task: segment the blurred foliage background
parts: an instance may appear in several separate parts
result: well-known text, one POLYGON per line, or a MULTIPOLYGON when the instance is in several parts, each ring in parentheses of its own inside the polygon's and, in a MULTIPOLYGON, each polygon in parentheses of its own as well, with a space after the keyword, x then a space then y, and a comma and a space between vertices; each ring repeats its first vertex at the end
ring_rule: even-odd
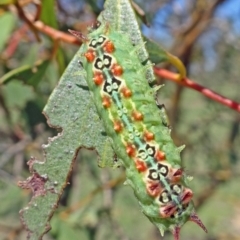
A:
MULTIPOLYGON (((43 160, 41 145, 47 142, 47 138, 57 134, 56 130, 49 128, 41 112, 64 70, 78 48, 77 44, 48 31, 47 26, 67 34, 67 29, 75 29, 87 34, 87 29, 95 20, 102 9, 104 1, 85 0, 0 0, 0 85, 0 240, 26 239, 26 232, 20 222, 18 212, 22 208, 26 206, 32 194, 17 187, 17 181, 26 179, 29 175, 27 163, 31 155, 43 160)), ((172 133, 176 145, 187 144, 182 154, 185 172, 195 177, 190 186, 195 192, 194 199, 199 215, 209 230, 207 235, 191 223, 185 225, 181 233, 182 239, 211 240, 240 239, 240 193, 239 189, 240 173, 240 139, 239 134, 240 116, 237 112, 208 99, 199 93, 179 86, 166 80, 158 79, 166 85, 161 92, 161 100, 165 105, 170 118, 172 133)), ((146 1, 136 0, 144 11, 151 27, 142 26, 143 33, 154 40, 183 61, 188 71, 188 77, 205 86, 236 101, 240 102, 240 2, 236 0, 150 0, 146 1)), ((158 231, 142 214, 130 188, 123 185, 124 169, 98 169, 95 153, 86 150, 80 152, 70 179, 59 206, 51 221, 52 229, 43 239, 79 239, 84 240, 97 239, 124 240, 163 239, 158 231), (105 183, 112 187, 106 189, 102 188, 105 183)), ((167 233, 164 240, 173 239, 167 233)))

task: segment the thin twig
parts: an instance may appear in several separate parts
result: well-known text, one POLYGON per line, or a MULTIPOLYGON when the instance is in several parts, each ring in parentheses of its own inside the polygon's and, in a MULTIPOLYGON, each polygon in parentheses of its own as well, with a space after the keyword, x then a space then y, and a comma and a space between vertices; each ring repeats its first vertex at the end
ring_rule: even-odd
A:
POLYGON ((178 84, 195 90, 201 93, 207 97, 224 105, 230 108, 239 112, 240 112, 240 103, 237 102, 229 99, 205 87, 204 87, 197 83, 187 78, 180 80, 178 78, 179 75, 165 69, 157 68, 155 66, 154 71, 155 69, 155 74, 161 77, 165 78, 174 82, 178 84))

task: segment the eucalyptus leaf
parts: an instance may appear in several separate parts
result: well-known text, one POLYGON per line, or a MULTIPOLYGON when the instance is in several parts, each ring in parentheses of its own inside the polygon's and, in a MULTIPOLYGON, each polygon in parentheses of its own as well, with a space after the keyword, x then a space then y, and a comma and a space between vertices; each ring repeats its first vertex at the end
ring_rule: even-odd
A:
POLYGON ((110 146, 106 148, 106 142, 111 143, 106 135, 100 133, 105 131, 94 106, 92 99, 85 82, 85 71, 79 67, 78 60, 81 53, 81 48, 68 66, 60 81, 59 85, 55 89, 49 99, 48 103, 44 109, 44 113, 48 120, 48 124, 54 128, 61 129, 61 133, 57 136, 49 140, 49 143, 43 147, 44 151, 45 161, 41 162, 35 159, 29 160, 30 169, 33 175, 25 181, 19 183, 20 187, 32 189, 33 194, 33 198, 26 208, 21 211, 21 218, 27 230, 30 239, 40 239, 49 229, 49 221, 56 207, 63 190, 67 183, 68 177, 71 172, 74 161, 80 148, 83 147, 96 150, 101 158, 106 162, 113 158, 114 154, 110 146), (32 184, 37 187, 32 188, 32 184))

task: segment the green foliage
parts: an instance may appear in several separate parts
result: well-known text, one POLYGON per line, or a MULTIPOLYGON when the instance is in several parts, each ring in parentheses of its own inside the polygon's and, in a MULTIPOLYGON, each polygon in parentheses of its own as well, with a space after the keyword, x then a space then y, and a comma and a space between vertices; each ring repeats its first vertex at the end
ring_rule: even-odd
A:
POLYGON ((16 0, 0 0, 0 5, 8 5, 12 4, 16 2, 16 0))
POLYGON ((42 6, 40 18, 44 23, 54 28, 58 28, 58 25, 56 15, 54 3, 56 1, 52 0, 42 0, 42 6))
POLYGON ((25 83, 34 87, 36 87, 40 81, 41 81, 50 62, 47 60, 45 61, 36 62, 33 66, 31 65, 24 65, 18 68, 14 69, 10 71, 0 78, 0 84, 5 84, 12 80, 19 80, 25 83))
POLYGON ((15 17, 10 13, 3 13, 5 14, 0 15, 0 26, 4 26, 0 32, 0 40, 1 38, 0 45, 0 52, 2 51, 4 47, 10 36, 10 35, 14 28, 15 24, 15 17))

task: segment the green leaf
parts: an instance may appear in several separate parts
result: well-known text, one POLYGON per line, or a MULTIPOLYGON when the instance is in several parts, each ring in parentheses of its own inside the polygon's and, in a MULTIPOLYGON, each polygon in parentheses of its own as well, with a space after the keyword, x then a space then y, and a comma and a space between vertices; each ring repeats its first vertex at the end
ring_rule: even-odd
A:
POLYGON ((50 62, 49 60, 44 60, 46 61, 39 61, 32 65, 27 64, 18 68, 12 70, 7 73, 0 78, 0 85, 5 84, 12 80, 16 80, 16 79, 20 80, 29 85, 36 87, 41 80, 50 62))
POLYGON ((0 5, 8 5, 13 4, 17 1, 15 0, 0 0, 0 5))
POLYGON ((58 48, 56 57, 57 61, 60 74, 60 75, 63 74, 64 71, 66 67, 65 62, 64 54, 63 50, 59 45, 59 48, 58 48))
POLYGON ((171 54, 162 48, 161 46, 147 38, 148 37, 145 37, 146 43, 146 48, 149 54, 149 58, 153 63, 158 64, 163 62, 167 62, 171 64, 175 67, 176 67, 179 72, 180 78, 180 79, 186 77, 186 69, 184 65, 179 58, 171 54))
POLYGON ((88 3, 91 7, 94 13, 98 15, 100 13, 101 9, 100 9, 96 0, 88 0, 88 3))
POLYGON ((34 99, 35 96, 32 88, 28 86, 24 86, 24 84, 18 81, 12 81, 12 82, 2 88, 3 92, 2 93, 9 109, 13 109, 18 108, 23 109, 28 101, 34 99))
POLYGON ((105 135, 103 125, 99 118, 97 113, 87 86, 85 80, 85 71, 79 68, 78 60, 82 50, 80 49, 67 68, 61 79, 59 84, 55 89, 52 94, 47 105, 43 111, 48 120, 48 122, 51 126, 62 130, 58 136, 49 140, 49 144, 44 147, 46 161, 43 163, 33 159, 29 163, 31 171, 33 175, 25 181, 19 183, 22 188, 31 188, 32 183, 37 187, 33 190, 33 198, 27 207, 21 211, 22 220, 28 231, 30 239, 39 239, 48 229, 50 217, 53 213, 64 188, 66 186, 68 177, 70 173, 77 154, 80 147, 85 147, 91 149, 96 149, 101 159, 113 159, 114 154, 112 148, 108 146, 106 151, 106 142, 112 143, 105 135))
POLYGON ((55 0, 42 0, 41 3, 41 11, 40 20, 42 20, 45 24, 57 29, 58 25, 55 10, 55 0))
POLYGON ((145 36, 146 44, 145 46, 149 54, 149 57, 152 62, 156 64, 168 61, 168 57, 166 51, 161 48, 158 44, 152 41, 146 37, 145 36))
MULTIPOLYGON (((10 13, 6 13, 0 16, 0 26, 4 26, 5 27, 1 27, 0 36, 0 52, 2 51, 9 38, 11 37, 11 34, 15 26, 15 17, 10 13)), ((2 3, 2 1, 0 1, 0 4, 3 4, 6 2, 2 3)))

